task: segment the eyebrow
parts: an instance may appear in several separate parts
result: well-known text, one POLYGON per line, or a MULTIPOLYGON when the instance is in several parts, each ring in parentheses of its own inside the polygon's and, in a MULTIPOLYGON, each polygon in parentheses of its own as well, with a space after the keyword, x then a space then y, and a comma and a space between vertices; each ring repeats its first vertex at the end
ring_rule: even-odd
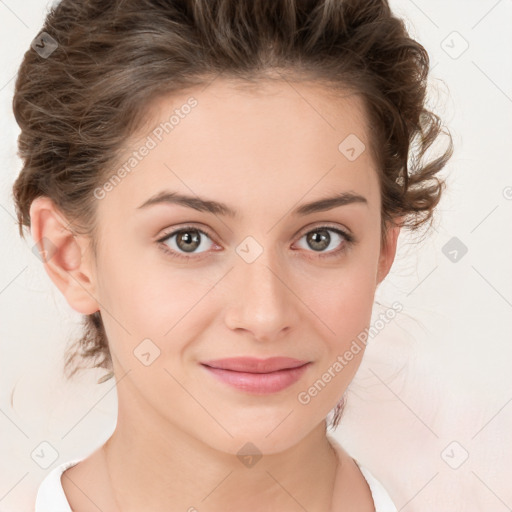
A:
MULTIPOLYGON (((150 206, 158 204, 175 204, 191 208, 198 211, 233 217, 238 217, 238 212, 224 203, 169 191, 162 191, 147 200, 136 209, 145 209, 150 206)), ((318 212, 328 211, 334 208, 350 204, 359 203, 368 206, 368 202, 366 198, 358 194, 351 192, 342 192, 334 196, 317 200, 303 204, 293 211, 291 215, 302 216, 318 212)))

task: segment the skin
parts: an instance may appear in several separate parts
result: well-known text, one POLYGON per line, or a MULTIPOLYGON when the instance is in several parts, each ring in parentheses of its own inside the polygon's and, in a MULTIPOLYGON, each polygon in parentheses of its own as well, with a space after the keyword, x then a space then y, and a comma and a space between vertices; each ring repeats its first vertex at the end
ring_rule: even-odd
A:
MULTIPOLYGON (((353 510, 373 510, 370 490, 354 462, 343 450, 336 455, 326 437, 325 418, 346 389, 361 363, 363 349, 306 406, 298 401, 297 394, 308 389, 346 351, 359 333, 369 326, 376 288, 388 273, 394 259, 399 228, 391 225, 381 248, 380 191, 361 99, 353 94, 335 99, 319 84, 276 81, 248 91, 219 78, 210 85, 159 99, 151 107, 151 122, 126 144, 126 156, 140 146, 154 127, 193 96, 199 103, 97 206, 100 223, 99 253, 94 259, 87 238, 70 233, 68 222, 48 198, 40 197, 31 204, 32 237, 50 239, 57 249, 44 267, 73 309, 87 315, 100 309, 112 352, 119 404, 117 427, 107 443, 78 465, 64 472, 62 483, 69 502, 75 510, 170 510, 220 511, 233 510, 268 511, 327 511, 335 500, 353 510), (276 394, 254 395, 230 387, 205 372, 199 361, 236 356, 268 357, 282 355, 313 362, 298 382, 276 394), (138 210, 144 201, 164 189, 225 203, 239 212, 236 218, 194 210, 181 205, 161 204, 138 210), (156 240, 189 223, 208 232, 188 262, 164 253, 156 240), (298 205, 346 191, 365 196, 367 203, 354 203, 300 217, 291 213, 298 205), (350 244, 330 230, 331 240, 327 248, 315 250, 305 235, 325 225, 350 232, 356 241, 350 244), (337 148, 349 134, 355 134, 367 147, 355 161, 349 161, 337 148), (161 353, 148 367, 135 358, 134 349, 148 337, 161 353), (264 250, 254 262, 248 264, 235 250, 250 235, 264 250), (248 469, 235 454, 250 441, 264 456, 248 469), (318 256, 344 246, 343 252, 322 259, 318 256)), ((187 255, 175 236, 165 240, 167 247, 187 255)))

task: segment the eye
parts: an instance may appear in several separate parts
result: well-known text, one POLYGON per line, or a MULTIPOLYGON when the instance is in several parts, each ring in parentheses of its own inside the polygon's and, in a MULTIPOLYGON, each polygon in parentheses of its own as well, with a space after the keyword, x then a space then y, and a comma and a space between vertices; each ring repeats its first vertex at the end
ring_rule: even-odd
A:
POLYGON ((157 241, 164 252, 165 252, 179 258, 189 259, 194 257, 194 254, 205 252, 208 250, 208 244, 205 239, 211 240, 209 234, 205 231, 196 227, 186 226, 167 234, 162 238, 157 241), (170 244, 167 243, 168 240, 172 240, 170 244), (203 249, 203 251, 197 251, 197 249, 203 249))
MULTIPOLYGON (((209 246, 216 246, 208 232, 193 226, 185 226, 164 235, 157 242, 163 251, 171 256, 188 260, 199 257, 200 254, 208 252, 209 246), (209 240, 210 244, 206 241, 209 240)), ((307 252, 316 252, 318 258, 333 257, 339 255, 347 249, 350 244, 354 243, 354 239, 352 235, 340 229, 329 226, 320 226, 301 235, 300 240, 305 238, 307 245, 313 250, 307 252), (339 248, 325 251, 334 241, 339 248), (335 233, 332 237, 330 233, 335 233)))
POLYGON ((338 255, 342 252, 346 250, 349 245, 353 243, 353 236, 340 229, 329 226, 321 226, 309 231, 302 236, 301 239, 306 239, 306 244, 315 252, 320 253, 317 257, 333 257, 338 255), (333 242, 338 242, 333 245, 339 248, 326 251, 325 249, 332 245, 333 242), (333 236, 329 233, 334 233, 334 236, 333 236))

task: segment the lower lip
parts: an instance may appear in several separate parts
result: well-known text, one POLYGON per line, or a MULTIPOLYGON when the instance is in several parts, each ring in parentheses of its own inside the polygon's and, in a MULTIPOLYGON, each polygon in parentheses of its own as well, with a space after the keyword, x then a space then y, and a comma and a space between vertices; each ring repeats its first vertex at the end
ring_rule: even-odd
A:
POLYGON ((299 380, 311 363, 307 363, 300 367, 267 373, 256 373, 238 372, 229 370, 214 368, 205 365, 201 365, 220 380, 236 388, 250 393, 261 394, 266 394, 278 392, 290 386, 299 380))

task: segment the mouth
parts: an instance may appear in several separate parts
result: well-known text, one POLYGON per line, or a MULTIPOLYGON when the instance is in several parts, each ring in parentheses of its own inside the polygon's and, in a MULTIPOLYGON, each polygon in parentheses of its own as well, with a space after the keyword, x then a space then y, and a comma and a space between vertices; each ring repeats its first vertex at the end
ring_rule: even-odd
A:
POLYGON ((206 369, 208 373, 224 383, 239 390, 254 394, 265 394, 278 392, 290 386, 299 380, 310 365, 311 361, 303 361, 291 358, 277 357, 263 360, 254 358, 234 358, 201 362, 202 367, 206 369))
POLYGON ((261 359, 250 357, 235 357, 229 358, 205 361, 200 364, 215 368, 240 372, 257 373, 268 373, 276 371, 298 368, 309 361, 286 357, 273 357, 265 359, 261 359))

